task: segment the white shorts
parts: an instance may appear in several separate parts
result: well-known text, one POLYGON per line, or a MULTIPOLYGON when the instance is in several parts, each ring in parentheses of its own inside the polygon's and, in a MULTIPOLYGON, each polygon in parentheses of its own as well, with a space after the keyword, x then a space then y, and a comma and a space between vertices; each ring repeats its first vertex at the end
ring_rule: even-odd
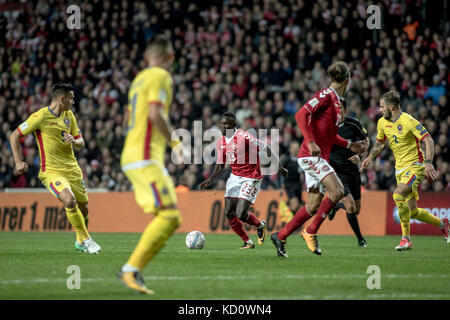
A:
POLYGON ((310 188, 319 188, 319 191, 323 194, 325 194, 326 189, 321 182, 326 176, 335 172, 335 170, 331 167, 327 161, 322 158, 316 157, 303 157, 297 159, 298 163, 301 168, 305 173, 305 180, 308 193, 310 188))
POLYGON ((259 192, 261 184, 261 179, 254 179, 245 177, 237 176, 231 173, 227 181, 226 185, 226 189, 225 198, 235 198, 244 199, 250 201, 253 205, 259 192))

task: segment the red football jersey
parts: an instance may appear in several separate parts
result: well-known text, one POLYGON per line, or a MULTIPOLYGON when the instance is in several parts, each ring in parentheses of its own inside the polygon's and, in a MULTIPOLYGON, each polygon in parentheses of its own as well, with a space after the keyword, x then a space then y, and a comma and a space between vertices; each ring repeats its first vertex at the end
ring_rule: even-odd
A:
POLYGON ((311 156, 308 146, 308 142, 313 141, 319 146, 321 150, 320 157, 328 161, 330 156, 331 148, 336 142, 339 125, 342 117, 340 106, 339 96, 332 87, 318 91, 314 94, 313 98, 308 101, 297 113, 295 117, 298 125, 302 132, 304 138, 298 154, 298 158, 311 156), (306 112, 306 123, 304 123, 304 115, 306 112))
POLYGON ((229 163, 231 168, 231 172, 235 175, 255 179, 261 179, 262 177, 260 167, 260 161, 259 152, 264 149, 265 143, 257 139, 252 135, 241 129, 237 129, 231 138, 227 138, 224 136, 217 141, 217 163, 222 164, 229 163))

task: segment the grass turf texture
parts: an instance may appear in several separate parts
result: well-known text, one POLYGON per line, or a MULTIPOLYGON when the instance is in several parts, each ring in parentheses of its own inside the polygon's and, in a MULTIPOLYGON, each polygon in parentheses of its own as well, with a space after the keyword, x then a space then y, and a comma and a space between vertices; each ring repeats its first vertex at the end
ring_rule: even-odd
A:
MULTIPOLYGON (((393 250, 401 238, 396 236, 376 237, 367 237, 368 248, 358 248, 356 238, 349 236, 319 236, 319 242, 323 252, 322 256, 316 256, 308 251, 304 242, 297 233, 288 238, 287 259, 279 258, 268 234, 265 244, 252 250, 239 250, 242 241, 235 235, 206 235, 207 241, 206 247, 200 251, 187 249, 184 242, 186 234, 177 234, 170 238, 166 246, 147 267, 143 273, 147 287, 155 291, 155 295, 145 296, 125 288, 116 278, 116 271, 128 258, 139 238, 139 234, 115 233, 96 233, 93 238, 102 246, 102 251, 98 256, 75 252, 74 247, 74 233, 28 233, 0 232, 0 299, 165 299, 169 300, 227 299, 289 300, 296 299, 450 299, 449 280, 450 244, 446 244, 442 237, 413 236, 413 251, 399 252, 393 250), (65 272, 70 265, 78 265, 81 271, 81 289, 67 290, 66 281, 72 275, 65 272), (381 273, 381 289, 368 289, 366 283, 372 273, 366 273, 370 264, 379 266, 381 273)), ((252 235, 254 242, 257 236, 252 235)))

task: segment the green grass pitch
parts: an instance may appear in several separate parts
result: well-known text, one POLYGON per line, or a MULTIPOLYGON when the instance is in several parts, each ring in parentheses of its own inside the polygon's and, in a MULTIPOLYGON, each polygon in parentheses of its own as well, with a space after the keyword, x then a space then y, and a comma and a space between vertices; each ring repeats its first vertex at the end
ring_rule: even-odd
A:
MULTIPOLYGON (((322 256, 316 256, 308 251, 304 242, 297 233, 288 238, 287 252, 290 258, 285 259, 277 257, 275 249, 268 236, 265 244, 252 250, 239 250, 242 241, 235 235, 207 235, 207 246, 201 250, 188 250, 184 244, 185 234, 177 234, 170 238, 166 246, 147 267, 143 273, 147 286, 155 291, 156 295, 144 296, 125 288, 116 278, 116 271, 128 258, 139 238, 140 234, 106 233, 94 233, 94 239, 104 248, 99 255, 90 255, 76 252, 73 247, 74 233, 27 233, 1 232, 0 237, 0 299, 139 299, 192 300, 209 299, 218 300, 251 299, 260 300, 347 299, 450 299, 450 274, 449 270, 450 254, 450 244, 445 243, 442 237, 413 236, 413 251, 399 252, 393 250, 400 238, 396 236, 376 237, 367 237, 368 248, 358 248, 355 237, 348 236, 320 236, 319 241, 323 252, 322 256), (80 267, 81 289, 67 289, 67 279, 72 275, 66 272, 70 264, 80 267), (368 289, 367 281, 374 273, 367 273, 370 265, 379 266, 381 289, 368 289)), ((256 236, 252 235, 253 240, 256 244, 256 236)))

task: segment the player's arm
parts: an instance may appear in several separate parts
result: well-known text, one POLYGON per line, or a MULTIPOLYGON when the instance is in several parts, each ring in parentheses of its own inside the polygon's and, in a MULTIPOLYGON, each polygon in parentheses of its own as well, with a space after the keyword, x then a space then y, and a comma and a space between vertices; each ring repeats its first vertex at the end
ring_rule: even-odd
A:
POLYGON ((205 180, 200 184, 199 189, 202 191, 210 186, 214 179, 222 173, 225 167, 225 163, 222 164, 218 163, 217 163, 214 168, 213 172, 209 178, 205 180))
POLYGON ((22 174, 26 172, 28 170, 28 166, 27 163, 22 160, 22 154, 20 146, 20 137, 21 133, 20 133, 19 129, 16 129, 10 136, 9 138, 12 151, 15 164, 15 168, 18 173, 18 174, 22 174))
POLYGON ((22 160, 22 154, 20 146, 20 137, 25 136, 31 133, 40 128, 40 126, 43 120, 43 113, 39 110, 29 116, 27 120, 17 127, 17 128, 10 136, 10 143, 12 151, 15 164, 15 168, 18 173, 21 174, 27 171, 28 167, 27 163, 22 160))
POLYGON ((434 151, 434 142, 430 135, 428 133, 423 140, 424 145, 425 143, 426 153, 425 168, 426 176, 432 180, 435 180, 437 177, 437 173, 433 165, 434 151))
POLYGON ((261 152, 265 149, 267 149, 267 155, 269 158, 273 155, 279 166, 278 169, 278 173, 279 173, 284 177, 286 178, 288 175, 288 170, 283 166, 281 160, 280 162, 279 156, 276 151, 272 149, 272 148, 269 144, 265 144, 265 146, 261 152))
POLYGON ((378 140, 378 138, 374 146, 367 157, 363 160, 361 166, 361 170, 363 170, 372 163, 375 158, 380 154, 383 149, 385 145, 385 140, 378 140))
POLYGON ((84 148, 85 146, 85 142, 82 136, 80 135, 75 137, 71 134, 67 133, 64 133, 64 141, 73 145, 74 148, 79 149, 84 148))
POLYGON ((314 137, 309 130, 307 123, 308 123, 308 118, 310 115, 311 111, 311 107, 308 102, 299 110, 295 116, 296 121, 301 131, 304 138, 308 140, 308 147, 310 152, 312 156, 320 156, 320 152, 321 152, 320 148, 316 143, 314 137))

